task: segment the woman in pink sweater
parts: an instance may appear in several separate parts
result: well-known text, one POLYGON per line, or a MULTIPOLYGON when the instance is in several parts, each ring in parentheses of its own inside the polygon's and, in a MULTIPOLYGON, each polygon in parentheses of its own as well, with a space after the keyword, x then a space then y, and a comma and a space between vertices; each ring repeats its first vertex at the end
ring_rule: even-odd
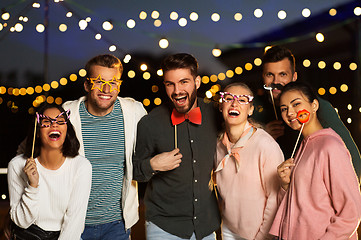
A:
POLYGON ((304 125, 302 133, 304 138, 295 156, 282 163, 278 168, 278 172, 282 187, 279 193, 279 198, 281 202, 271 229, 270 233, 282 239, 325 239, 329 240, 336 239, 357 239, 356 231, 361 215, 361 197, 357 178, 351 162, 351 157, 342 140, 331 128, 323 129, 317 117, 317 112, 319 105, 316 96, 308 86, 303 83, 291 82, 284 88, 280 97, 280 107, 283 120, 294 130, 300 130, 302 125, 296 117, 299 111, 306 109, 309 113, 309 120, 304 125))
POLYGON ((270 237, 268 233, 274 218, 277 208, 277 195, 279 188, 279 184, 277 174, 277 166, 284 160, 282 152, 280 148, 273 138, 266 132, 251 125, 248 121, 248 117, 252 115, 254 107, 252 103, 253 95, 248 86, 242 83, 235 83, 227 86, 221 94, 222 100, 220 106, 220 110, 223 116, 225 125, 225 131, 220 137, 217 146, 217 152, 215 160, 215 178, 220 197, 220 203, 223 221, 222 228, 223 240, 258 239, 266 239, 270 237))

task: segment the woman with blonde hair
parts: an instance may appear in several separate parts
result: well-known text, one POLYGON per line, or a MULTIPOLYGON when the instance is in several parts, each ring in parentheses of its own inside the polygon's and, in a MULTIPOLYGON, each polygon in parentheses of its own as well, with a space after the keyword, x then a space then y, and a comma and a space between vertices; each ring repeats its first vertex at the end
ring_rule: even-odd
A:
POLYGON ((249 122, 249 118, 252 114, 254 109, 252 102, 254 97, 252 92, 248 86, 242 83, 234 83, 225 87, 224 91, 220 92, 221 98, 221 102, 219 108, 224 120, 225 130, 218 140, 214 174, 219 196, 223 223, 222 224, 222 234, 224 240, 259 239, 269 239, 268 233, 277 209, 277 193, 279 189, 279 184, 277 176, 277 166, 284 160, 282 152, 275 140, 267 133, 263 129, 257 128, 249 122))

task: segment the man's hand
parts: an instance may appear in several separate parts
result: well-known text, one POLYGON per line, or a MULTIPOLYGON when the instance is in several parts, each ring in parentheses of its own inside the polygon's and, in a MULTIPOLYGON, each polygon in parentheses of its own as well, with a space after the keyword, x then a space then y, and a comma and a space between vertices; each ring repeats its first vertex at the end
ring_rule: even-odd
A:
POLYGON ((279 120, 275 120, 266 124, 265 128, 266 132, 270 134, 276 141, 277 139, 277 138, 284 135, 284 128, 283 121, 279 120))
POLYGON ((156 171, 169 171, 174 169, 180 166, 182 155, 179 151, 179 149, 177 148, 169 152, 164 152, 155 156, 150 160, 150 164, 153 170, 156 171))
POLYGON ((28 158, 30 159, 27 159, 25 166, 23 170, 27 176, 29 181, 29 185, 36 188, 38 187, 39 179, 39 175, 37 169, 36 163, 34 159, 32 158, 28 158))
POLYGON ((277 167, 278 176, 279 176, 281 184, 281 187, 285 190, 287 190, 289 186, 290 182, 290 177, 292 170, 293 167, 295 166, 293 157, 289 159, 285 161, 277 167))

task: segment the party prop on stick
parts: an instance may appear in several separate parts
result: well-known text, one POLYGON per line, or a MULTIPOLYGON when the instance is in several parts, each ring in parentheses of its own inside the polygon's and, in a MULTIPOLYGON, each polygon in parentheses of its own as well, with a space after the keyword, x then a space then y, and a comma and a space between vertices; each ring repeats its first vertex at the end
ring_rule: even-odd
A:
POLYGON ((177 148, 177 125, 174 125, 175 135, 174 134, 175 139, 174 140, 175 144, 175 148, 177 148))
POLYGON ((281 87, 280 86, 284 87, 282 85, 278 84, 272 84, 274 83, 270 84, 270 86, 266 86, 266 85, 263 86, 265 90, 271 91, 270 92, 270 94, 272 102, 275 115, 276 119, 277 120, 278 120, 277 111, 276 113, 276 108, 275 104, 272 90, 277 88, 277 89, 281 90, 281 87))
POLYGON ((36 137, 36 131, 38 116, 37 118, 38 114, 37 112, 35 115, 35 124, 34 129, 33 140, 32 147, 31 158, 33 158, 34 149, 36 137))
POLYGON ((306 109, 302 109, 304 110, 300 110, 297 114, 297 117, 296 117, 299 122, 302 123, 302 126, 299 134, 294 148, 292 153, 291 158, 293 158, 298 142, 300 138, 300 136, 304 127, 305 123, 309 121, 310 115, 310 114, 306 109))

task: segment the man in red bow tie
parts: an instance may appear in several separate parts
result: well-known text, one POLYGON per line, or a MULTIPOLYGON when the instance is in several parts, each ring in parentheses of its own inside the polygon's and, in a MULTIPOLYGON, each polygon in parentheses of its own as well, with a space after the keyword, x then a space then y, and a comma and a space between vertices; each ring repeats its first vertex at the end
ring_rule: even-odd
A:
POLYGON ((148 240, 159 239, 215 239, 215 231, 220 227, 220 218, 215 193, 207 186, 211 179, 217 136, 217 123, 216 110, 209 104, 205 104, 202 99, 197 99, 197 90, 200 86, 201 79, 197 72, 199 67, 197 61, 192 55, 181 53, 166 57, 162 63, 165 90, 170 104, 162 104, 140 120, 138 125, 137 142, 133 159, 134 171, 133 178, 138 181, 148 182, 144 200, 146 208, 146 234, 148 240))

